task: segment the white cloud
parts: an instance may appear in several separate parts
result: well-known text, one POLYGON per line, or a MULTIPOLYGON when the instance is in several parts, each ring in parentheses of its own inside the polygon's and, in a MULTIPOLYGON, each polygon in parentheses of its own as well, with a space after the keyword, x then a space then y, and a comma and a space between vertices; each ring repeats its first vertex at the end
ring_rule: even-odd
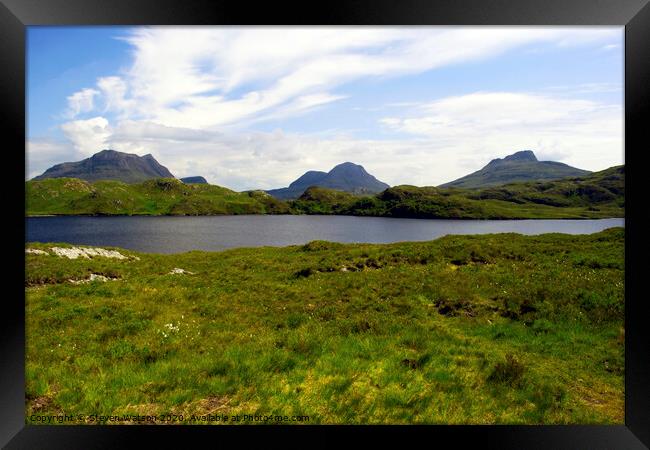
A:
POLYGON ((299 97, 267 114, 262 114, 255 118, 249 121, 244 121, 239 124, 238 129, 243 125, 249 125, 258 122, 287 118, 299 115, 302 113, 316 109, 325 105, 349 97, 342 95, 333 95, 326 93, 320 93, 318 94, 306 95, 299 97))
POLYGON ((133 99, 127 99, 127 84, 123 79, 117 76, 100 77, 97 81, 97 85, 101 92, 105 103, 104 112, 110 111, 114 111, 119 113, 121 117, 128 117, 131 112, 134 108, 135 102, 133 99))
POLYGON ((585 121, 584 113, 590 113, 589 119, 594 119, 593 114, 604 107, 591 101, 565 99, 529 94, 502 92, 480 92, 466 95, 444 98, 423 106, 421 115, 410 118, 386 117, 381 122, 403 132, 440 138, 453 138, 467 136, 482 137, 486 135, 513 131, 527 133, 533 129, 537 132, 549 133, 549 124, 555 129, 571 125, 578 120, 585 121))
POLYGON ((204 142, 219 136, 219 133, 209 131, 178 127, 170 127, 149 122, 143 121, 138 121, 127 120, 118 122, 118 124, 111 136, 112 139, 127 140, 136 140, 175 141, 182 142, 195 141, 204 142))
MULTIPOLYGON (((105 103, 105 111, 116 111, 121 119, 138 118, 170 127, 205 128, 243 123, 248 124, 258 118, 283 118, 291 114, 302 114, 317 106, 344 98, 332 90, 348 82, 368 77, 388 77, 418 73, 452 64, 485 59, 524 45, 535 43, 565 46, 599 42, 608 43, 620 37, 619 31, 611 28, 518 27, 294 27, 151 27, 137 29, 124 39, 132 46, 133 62, 120 76, 100 77, 97 84, 105 103)), ((87 94, 95 89, 84 89, 87 94)))
POLYGON ((79 155, 85 158, 105 148, 108 139, 112 133, 108 120, 100 116, 84 120, 80 120, 64 123, 61 128, 65 136, 69 139, 79 155))
POLYGON ((67 97, 68 107, 64 115, 68 118, 73 118, 82 113, 88 112, 94 110, 94 97, 100 94, 100 92, 91 88, 85 88, 67 97))

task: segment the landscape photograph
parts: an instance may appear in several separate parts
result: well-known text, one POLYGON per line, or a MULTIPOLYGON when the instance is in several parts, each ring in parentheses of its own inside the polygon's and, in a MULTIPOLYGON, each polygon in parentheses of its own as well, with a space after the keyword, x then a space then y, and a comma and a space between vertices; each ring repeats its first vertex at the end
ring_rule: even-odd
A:
POLYGON ((308 27, 254 26, 28 26, 26 35, 25 308, 25 423, 30 425, 449 424, 624 424, 625 266, 624 27, 364 26, 308 27))

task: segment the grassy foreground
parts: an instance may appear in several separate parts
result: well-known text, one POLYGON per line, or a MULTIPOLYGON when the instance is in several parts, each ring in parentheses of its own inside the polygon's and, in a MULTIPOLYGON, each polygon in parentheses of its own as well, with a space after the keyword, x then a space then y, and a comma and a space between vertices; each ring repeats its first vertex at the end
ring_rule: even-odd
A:
POLYGON ((130 258, 121 260, 98 256, 73 260, 53 255, 52 244, 28 244, 49 254, 26 254, 26 422, 35 415, 71 414, 75 415, 182 414, 184 423, 205 423, 207 415, 309 416, 309 423, 621 423, 624 416, 624 229, 614 228, 592 235, 574 236, 559 234, 528 236, 513 234, 445 237, 431 242, 375 245, 346 245, 317 241, 298 246, 163 255, 143 254, 116 249, 130 258), (115 280, 77 283, 97 273, 115 280), (176 267, 192 273, 169 273, 176 267))

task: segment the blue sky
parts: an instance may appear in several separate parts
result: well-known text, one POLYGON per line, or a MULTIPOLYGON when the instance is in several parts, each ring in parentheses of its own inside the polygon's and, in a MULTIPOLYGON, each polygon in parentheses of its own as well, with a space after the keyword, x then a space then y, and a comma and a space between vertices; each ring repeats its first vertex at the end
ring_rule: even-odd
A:
POLYGON ((331 27, 294 28, 272 27, 29 27, 27 37, 28 179, 56 163, 81 159, 106 148, 143 155, 150 152, 177 176, 203 175, 211 182, 238 190, 284 186, 307 170, 327 170, 342 161, 352 161, 364 165, 368 171, 389 184, 437 185, 478 169, 491 160, 524 149, 533 149, 540 159, 556 160, 593 171, 623 163, 623 28, 583 27, 331 27))
POLYGON ((108 73, 117 73, 120 67, 128 63, 128 44, 114 38, 126 34, 128 29, 113 27, 81 27, 73 28, 51 27, 29 27, 27 38, 28 136, 51 136, 55 134, 61 136, 58 126, 61 122, 60 117, 67 107, 67 97, 77 91, 82 86, 91 86, 95 84, 96 79, 108 73))

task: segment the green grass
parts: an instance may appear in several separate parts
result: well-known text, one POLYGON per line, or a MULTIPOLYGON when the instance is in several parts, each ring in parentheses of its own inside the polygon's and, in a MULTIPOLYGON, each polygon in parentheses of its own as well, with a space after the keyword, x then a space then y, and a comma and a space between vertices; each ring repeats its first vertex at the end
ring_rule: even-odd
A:
POLYGON ((583 177, 544 182, 516 183, 476 190, 453 188, 394 186, 374 196, 357 196, 345 192, 316 187, 308 188, 298 200, 287 202, 275 199, 262 191, 236 192, 218 186, 202 184, 186 185, 176 179, 156 179, 137 184, 127 184, 115 181, 90 182, 67 178, 26 182, 26 215, 189 215, 248 214, 331 214, 365 216, 463 219, 590 219, 616 217, 624 217, 624 166, 618 166, 583 177))
MULTIPOLYGON (((193 414, 309 415, 311 423, 555 423, 623 424, 624 407, 623 319, 624 315, 624 230, 618 228, 591 235, 574 236, 558 234, 531 236, 512 234, 445 237, 431 242, 348 245, 317 241, 301 246, 158 255, 118 250, 137 259, 119 260, 100 257, 70 260, 51 255, 26 254, 26 422, 34 414, 183 414, 186 421, 193 414), (67 280, 87 278, 92 272, 112 277, 114 281, 73 284, 67 280), (175 267, 191 271, 194 275, 169 275, 175 267)), ((54 244, 29 244, 47 252, 54 244)))

